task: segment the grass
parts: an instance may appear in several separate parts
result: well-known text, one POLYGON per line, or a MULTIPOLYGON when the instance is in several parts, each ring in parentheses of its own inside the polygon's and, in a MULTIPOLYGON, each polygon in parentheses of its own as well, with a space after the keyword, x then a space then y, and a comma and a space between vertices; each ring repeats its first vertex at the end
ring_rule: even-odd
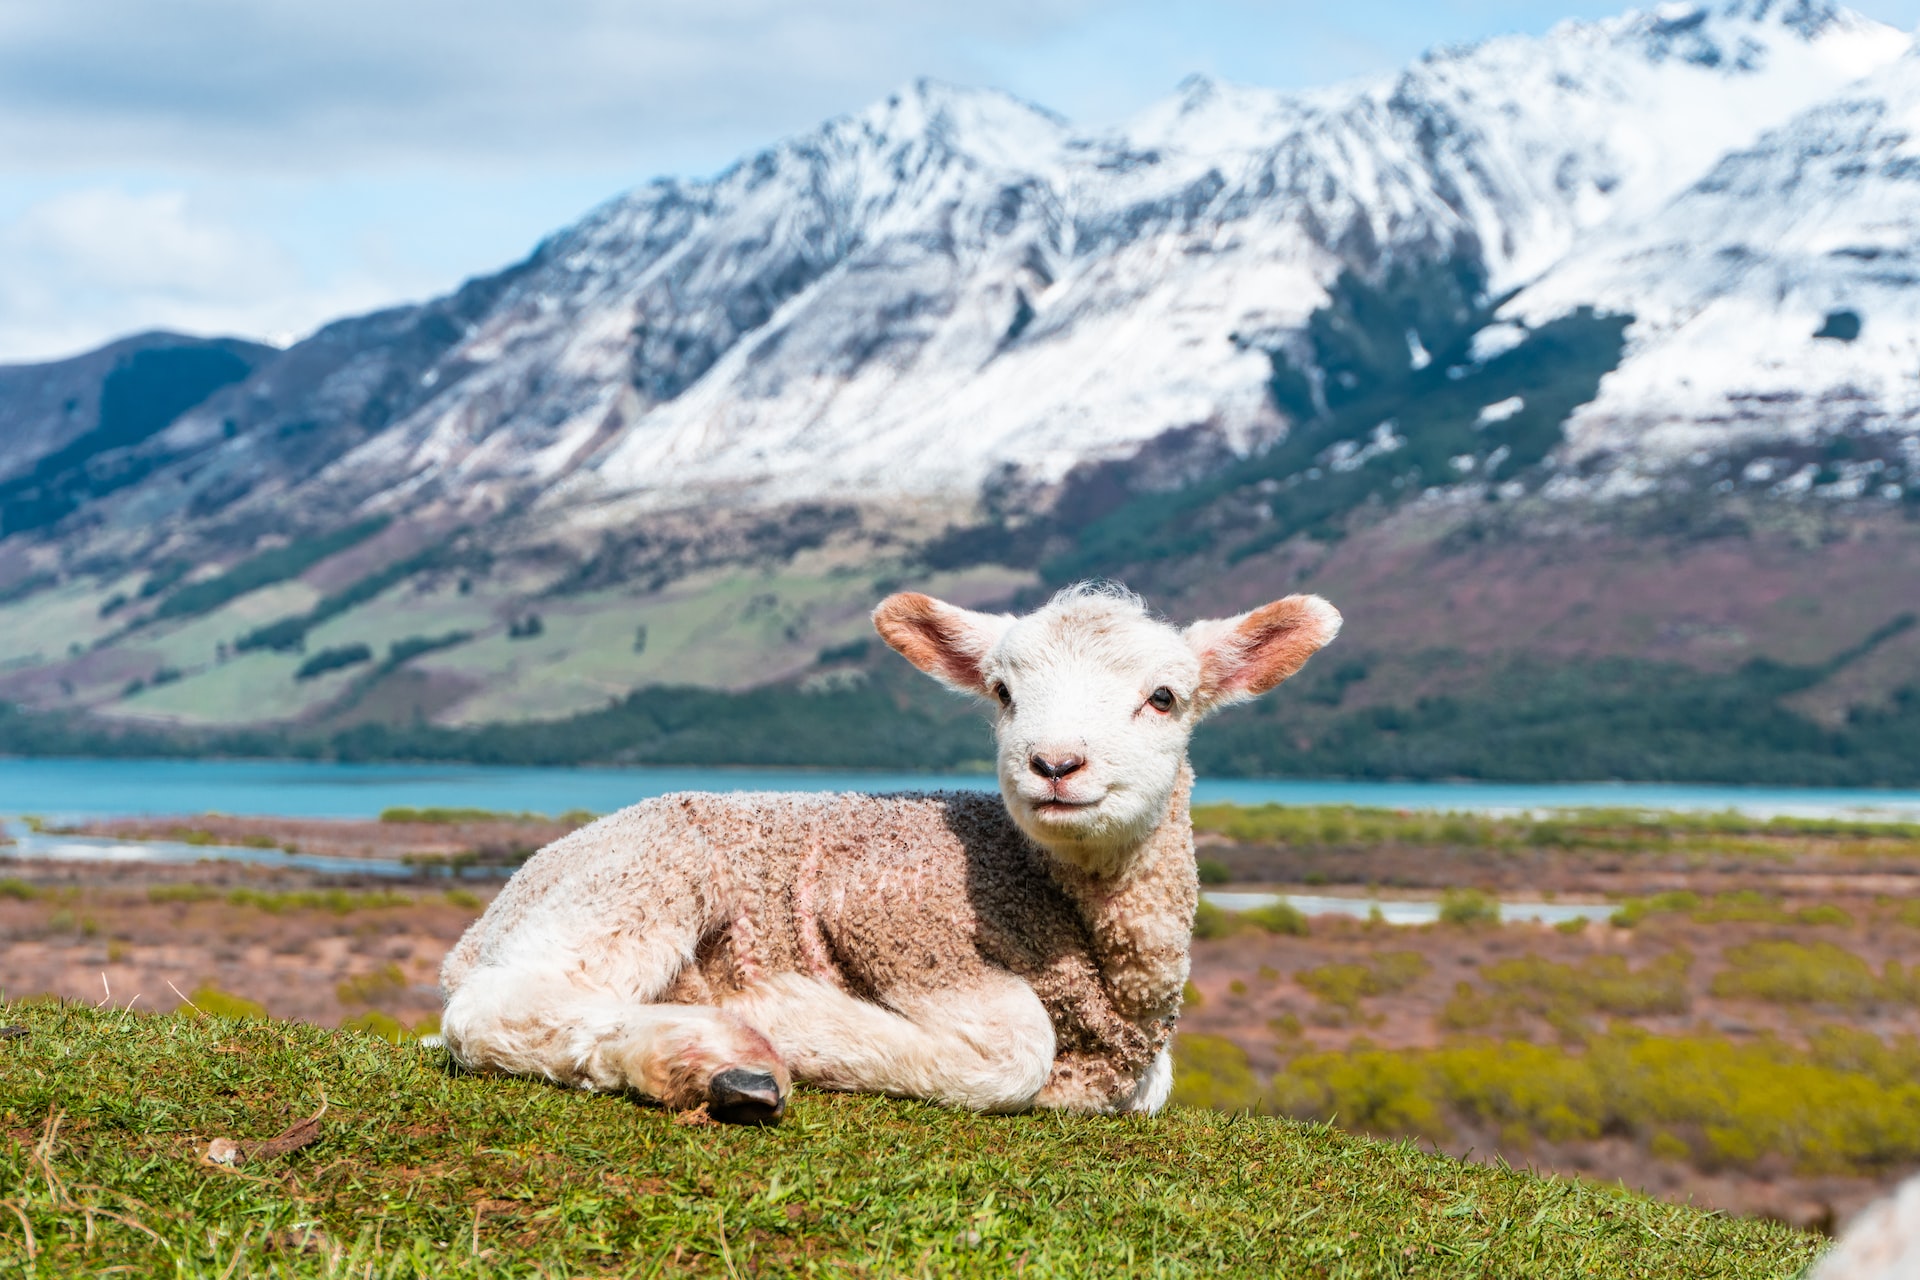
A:
POLYGON ((1589 1185, 1468 1164, 1310 1124, 1178 1109, 1154 1120, 975 1116, 910 1102, 801 1092, 779 1129, 696 1127, 625 1099, 451 1072, 440 1053, 364 1035, 265 1021, 136 1016, 69 1005, 0 1005, 0 1021, 29 1026, 29 1039, 0 1042, 0 1275, 144 1274, 249 1276, 810 1275, 1153 1275, 1787 1277, 1804 1267, 1817 1241, 1778 1224, 1729 1219, 1589 1185), (203 1160, 211 1139, 264 1139, 315 1113, 325 1102, 318 1143, 291 1154, 229 1169, 203 1160))

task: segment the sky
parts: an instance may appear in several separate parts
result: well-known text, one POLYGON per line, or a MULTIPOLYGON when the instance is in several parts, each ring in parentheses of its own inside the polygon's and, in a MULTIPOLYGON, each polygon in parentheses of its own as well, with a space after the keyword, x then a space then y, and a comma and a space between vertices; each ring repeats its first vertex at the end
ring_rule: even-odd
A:
MULTIPOLYGON (((1627 5, 1504 0, 1187 0, 1179 5, 1133 0, 818 0, 539 0, 0 0, 0 364, 60 357, 152 327, 290 342, 331 318, 433 295, 514 261, 597 203, 657 176, 705 176, 750 151, 865 105, 918 76, 1005 89, 1092 129, 1121 122, 1192 74, 1293 89, 1394 69, 1430 47, 1546 30, 1562 19, 1606 17, 1627 5)), ((1865 0, 1858 10, 1906 29, 1920 23, 1920 0, 1865 0)))

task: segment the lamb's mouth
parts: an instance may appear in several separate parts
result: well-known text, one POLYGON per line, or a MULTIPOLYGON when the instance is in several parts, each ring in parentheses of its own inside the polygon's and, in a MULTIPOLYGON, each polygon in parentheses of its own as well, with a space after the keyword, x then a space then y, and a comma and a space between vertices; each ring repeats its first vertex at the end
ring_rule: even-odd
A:
POLYGON ((1078 801, 1056 796, 1048 796, 1031 802, 1036 811, 1046 811, 1065 812, 1093 808, 1102 802, 1100 798, 1078 801))

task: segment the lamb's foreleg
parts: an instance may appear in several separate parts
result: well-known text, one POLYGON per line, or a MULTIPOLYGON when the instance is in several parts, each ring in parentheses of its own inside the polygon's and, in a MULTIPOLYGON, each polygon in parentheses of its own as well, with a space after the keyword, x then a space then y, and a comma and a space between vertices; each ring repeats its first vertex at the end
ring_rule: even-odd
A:
POLYGON ((984 975, 977 981, 922 996, 895 996, 890 1008, 857 998, 826 982, 792 974, 773 977, 724 1005, 767 1034, 797 1078, 826 1088, 920 1098, 981 1111, 1000 1112, 1027 1110, 1048 1078, 1054 1051, 1054 1034, 1045 1009, 1029 987, 1010 975, 984 975))
POLYGON ((1112 1061, 1099 1055, 1080 1053, 1061 1054, 1054 1062, 1049 1079, 1035 1099, 1035 1107, 1098 1114, 1155 1114, 1164 1106, 1172 1090, 1173 1076, 1170 1050, 1162 1048, 1143 1073, 1135 1077, 1118 1070, 1112 1061))
POLYGON ((587 981, 579 972, 525 971, 498 966, 471 970, 448 1000, 441 1031, 456 1059, 469 1068, 539 1076, 562 1083, 603 1090, 631 1089, 679 1110, 706 1104, 718 1119, 765 1124, 780 1119, 790 1085, 789 1070, 767 1037, 732 1013, 710 1006, 643 1003, 587 981))

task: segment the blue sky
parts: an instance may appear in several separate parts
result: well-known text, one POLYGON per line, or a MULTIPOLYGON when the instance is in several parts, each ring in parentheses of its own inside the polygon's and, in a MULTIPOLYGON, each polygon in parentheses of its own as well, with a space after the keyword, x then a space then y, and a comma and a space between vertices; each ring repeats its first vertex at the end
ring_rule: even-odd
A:
MULTIPOLYGON (((336 316, 434 293, 511 261, 598 201, 659 174, 707 174, 748 150, 865 104, 917 75, 1005 88, 1091 127, 1123 120, 1194 71, 1254 84, 1296 88, 1393 68, 1429 47, 1618 13, 1624 4, 1541 4, 1504 0, 1190 0, 1182 5, 1078 0, 824 0, 704 0, 703 4, 584 0, 327 0, 0 0, 0 362, 55 357, 151 326, 289 340, 336 316)), ((1871 0, 1860 11, 1903 28, 1920 23, 1920 0, 1871 0)))

